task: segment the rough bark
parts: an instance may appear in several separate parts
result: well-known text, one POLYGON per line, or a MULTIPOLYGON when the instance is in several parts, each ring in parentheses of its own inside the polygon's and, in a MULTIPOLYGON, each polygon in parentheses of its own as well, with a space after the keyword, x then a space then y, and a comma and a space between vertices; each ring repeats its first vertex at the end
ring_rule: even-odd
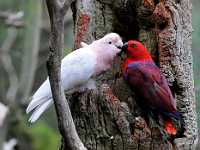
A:
POLYGON ((76 94, 67 97, 70 99, 72 113, 79 135, 83 142, 89 150, 136 150, 161 149, 165 150, 178 149, 195 149, 197 139, 197 121, 195 109, 195 103, 193 77, 191 47, 191 2, 188 0, 132 0, 78 0, 71 6, 74 14, 75 36, 74 48, 80 47, 80 42, 83 41, 89 43, 93 40, 101 37, 105 34, 111 32, 118 32, 125 40, 132 39, 138 39, 142 41, 150 51, 155 61, 169 81, 169 84, 176 99, 178 110, 182 113, 185 124, 185 132, 178 138, 170 138, 163 132, 163 127, 159 125, 150 116, 142 117, 142 112, 134 100, 137 99, 124 82, 121 76, 120 67, 121 62, 119 58, 115 62, 112 69, 97 78, 98 89, 94 91, 88 91, 83 94, 76 94))
POLYGON ((177 100, 178 110, 182 113, 185 124, 186 131, 184 133, 185 139, 176 139, 175 142, 179 149, 195 149, 198 139, 197 117, 196 112, 193 74, 192 61, 191 41, 192 35, 192 18, 191 13, 192 5, 190 0, 177 1, 175 2, 171 0, 165 2, 166 11, 169 11, 169 18, 167 27, 158 33, 159 40, 158 44, 161 58, 160 59, 160 63, 161 69, 167 77, 169 82, 173 89, 173 91, 177 100), (169 56, 171 56, 167 59, 164 59, 169 56), (168 56, 165 55, 168 54, 168 56))
POLYGON ((62 4, 59 0, 46 0, 48 10, 49 14, 51 27, 50 40, 49 57, 47 63, 47 67, 48 71, 49 79, 51 86, 52 94, 55 106, 58 122, 60 132, 64 140, 63 139, 64 144, 63 148, 65 149, 74 150, 86 150, 78 135, 73 121, 68 103, 65 97, 63 89, 61 87, 61 75, 60 77, 61 69, 61 64, 62 52, 64 48, 64 17, 66 12, 70 5, 71 1, 66 1, 62 4))

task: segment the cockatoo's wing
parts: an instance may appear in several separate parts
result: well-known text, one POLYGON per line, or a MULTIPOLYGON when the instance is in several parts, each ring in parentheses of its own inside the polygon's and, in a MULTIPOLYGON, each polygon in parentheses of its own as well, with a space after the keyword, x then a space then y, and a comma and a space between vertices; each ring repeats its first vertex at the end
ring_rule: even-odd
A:
POLYGON ((97 62, 96 55, 93 51, 88 48, 90 47, 85 47, 87 48, 82 48, 77 50, 70 54, 62 60, 61 71, 61 83, 64 89, 67 90, 74 88, 83 84, 87 82, 95 72, 95 66, 97 62))
MULTIPOLYGON (((64 57, 61 63, 61 84, 64 89, 65 90, 69 90, 73 88, 75 88, 86 83, 91 77, 94 74, 95 70, 96 60, 96 56, 94 52, 87 47, 88 48, 82 48, 75 51, 64 57)), ((32 97, 32 100, 28 106, 26 110, 27 113, 34 111, 33 112, 29 120, 31 123, 35 122, 46 109, 53 103, 51 90, 50 85, 48 77, 47 79, 40 87, 32 97)))
MULTIPOLYGON (((120 48, 123 44, 121 39, 119 35, 115 33, 111 33, 106 35, 102 38, 98 40, 94 41, 89 45, 85 43, 82 43, 82 48, 76 50, 69 54, 62 60, 61 67, 61 84, 63 89, 65 90, 76 89, 76 87, 82 87, 90 80, 93 75, 96 75, 110 68, 112 62, 116 54, 120 52, 120 48)), ((40 87, 33 96, 31 101, 26 111, 28 113, 34 111, 29 121, 32 122, 36 121, 39 117, 52 103, 52 95, 49 80, 47 79, 40 87)), ((91 84, 91 82, 88 83, 90 83, 88 87, 93 87, 94 84, 91 84)))

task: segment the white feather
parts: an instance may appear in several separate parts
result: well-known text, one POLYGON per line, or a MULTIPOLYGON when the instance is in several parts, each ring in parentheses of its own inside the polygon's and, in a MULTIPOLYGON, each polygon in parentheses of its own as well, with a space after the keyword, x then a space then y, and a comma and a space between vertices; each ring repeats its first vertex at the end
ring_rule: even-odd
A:
MULTIPOLYGON (((64 89, 67 90, 72 88, 77 87, 85 83, 90 79, 94 72, 95 68, 96 57, 94 52, 90 50, 80 49, 79 49, 75 51, 66 56, 62 61, 61 66, 61 83, 64 89)), ((29 120, 31 123, 35 122, 46 109, 53 103, 49 79, 47 79, 40 87, 32 97, 32 100, 28 106, 26 110, 26 113, 31 113, 29 112, 34 111, 31 116, 29 120)))
POLYGON ((88 44, 84 42, 82 42, 80 43, 81 47, 85 47, 89 45, 88 44))
MULTIPOLYGON (((90 82, 91 77, 96 75, 109 68, 113 59, 119 51, 118 46, 122 46, 123 44, 121 39, 118 34, 112 33, 111 33, 96 41, 95 41, 91 44, 82 43, 83 48, 78 49, 69 54, 62 59, 61 66, 61 84, 64 90, 76 89, 76 87, 79 87, 84 85, 88 83, 88 81, 90 82), (110 44, 110 40, 111 42, 113 44, 110 44)), ((49 80, 47 77, 47 79, 40 87, 35 93, 32 97, 32 100, 28 106, 26 110, 26 113, 30 113, 32 110, 33 112, 29 120, 31 123, 35 122, 46 109, 53 103, 49 80)), ((95 87, 93 82, 93 84, 87 84, 89 85, 95 87)))
POLYGON ((37 106, 29 119, 30 124, 31 123, 34 123, 41 115, 43 112, 53 104, 53 100, 51 99, 47 101, 41 105, 38 106, 38 108, 37 106))
POLYGON ((8 141, 3 143, 3 148, 1 149, 6 150, 15 150, 15 146, 17 145, 18 141, 14 138, 13 138, 8 141))
POLYGON ((32 97, 32 100, 28 106, 26 110, 26 113, 28 113, 35 109, 38 105, 40 105, 46 101, 47 100, 51 98, 51 92, 49 80, 47 79, 40 87, 35 93, 32 97))

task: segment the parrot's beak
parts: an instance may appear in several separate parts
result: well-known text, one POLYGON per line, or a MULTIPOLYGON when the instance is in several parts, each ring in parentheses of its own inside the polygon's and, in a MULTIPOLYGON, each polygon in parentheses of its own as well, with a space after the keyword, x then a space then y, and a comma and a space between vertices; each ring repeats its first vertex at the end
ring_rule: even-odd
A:
POLYGON ((125 51, 127 50, 128 46, 128 42, 127 42, 125 43, 124 43, 122 47, 122 51, 126 52, 125 51))
POLYGON ((122 47, 121 46, 117 46, 118 49, 122 49, 122 47))
POLYGON ((128 42, 127 42, 126 43, 125 42, 121 48, 121 50, 119 54, 118 52, 118 56, 120 56, 124 53, 125 53, 128 47, 128 42))

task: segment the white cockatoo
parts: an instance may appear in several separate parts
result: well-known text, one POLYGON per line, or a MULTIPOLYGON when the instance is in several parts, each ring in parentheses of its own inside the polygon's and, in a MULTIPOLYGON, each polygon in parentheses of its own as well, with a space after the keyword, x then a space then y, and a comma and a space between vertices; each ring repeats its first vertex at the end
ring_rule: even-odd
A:
MULTIPOLYGON (((114 33, 109 33, 102 38, 98 40, 94 41, 90 44, 82 43, 82 48, 76 50, 72 52, 63 58, 61 64, 61 84, 62 88, 66 91, 75 90, 79 91, 87 88, 92 89, 96 87, 95 82, 92 78, 96 76, 110 68, 115 57, 121 50, 123 44, 122 40, 118 34, 114 33)), ((30 119, 29 117, 29 122, 33 123, 38 119, 43 112, 53 104, 51 89, 48 77, 35 93, 32 97, 32 99, 26 110, 26 114, 32 112, 30 119)))

